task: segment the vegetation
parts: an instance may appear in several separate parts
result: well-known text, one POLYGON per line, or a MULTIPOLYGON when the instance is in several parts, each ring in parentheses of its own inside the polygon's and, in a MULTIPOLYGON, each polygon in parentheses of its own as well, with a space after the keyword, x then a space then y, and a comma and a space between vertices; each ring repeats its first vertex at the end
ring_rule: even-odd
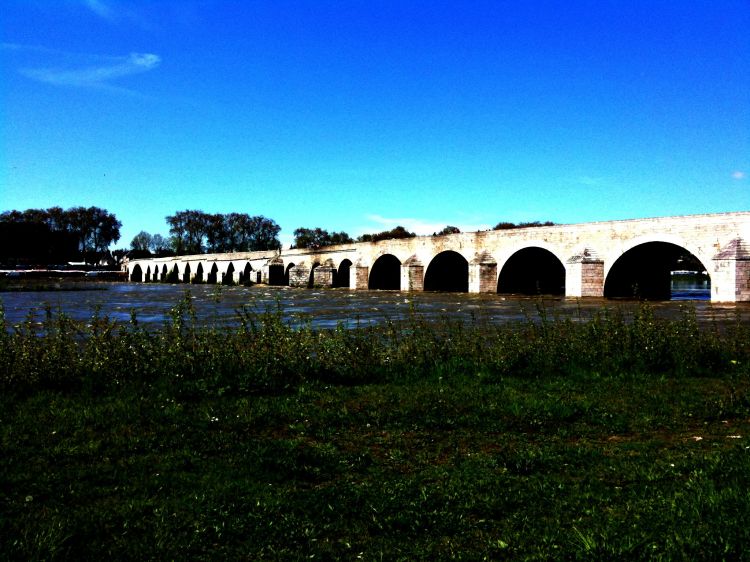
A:
POLYGON ((117 326, 97 311, 85 327, 52 310, 17 327, 0 326, 0 533, 8 559, 384 559, 389 560, 480 559, 747 559, 750 475, 750 330, 747 325, 699 326, 690 308, 675 322, 656 319, 646 304, 630 315, 611 309, 585 321, 557 319, 544 310, 525 323, 511 326, 424 321, 416 310, 406 321, 353 329, 315 330, 303 321, 292 327, 275 311, 240 310, 236 329, 197 325, 188 294, 161 330, 146 332, 134 316, 128 325, 117 326))
POLYGON ((3 244, 0 248, 0 262, 11 264, 49 264, 83 260, 89 263, 95 263, 108 254, 108 247, 119 239, 121 223, 115 216, 104 209, 96 207, 75 207, 65 210, 59 207, 52 207, 48 209, 28 209, 24 211, 11 210, 0 214, 0 240, 14 240, 13 244, 3 244))
POLYGON ((416 234, 407 230, 402 226, 398 226, 390 230, 374 234, 363 234, 357 238, 357 242, 377 242, 383 240, 394 239, 411 238, 416 237, 416 234))
POLYGON ((432 234, 434 235, 432 236, 439 236, 451 234, 457 234, 461 232, 460 228, 453 226, 449 225, 445 227, 440 231, 432 234))
POLYGON ((345 232, 336 232, 330 233, 326 230, 319 228, 310 229, 306 228, 299 228, 294 231, 295 240, 294 245, 295 248, 317 248, 335 245, 351 243, 355 241, 345 232))
POLYGON ((160 256, 171 254, 171 246, 169 240, 165 239, 161 234, 156 234, 152 235, 145 231, 141 231, 135 235, 131 242, 131 257, 135 254, 146 257, 153 255, 160 256))
POLYGON ((264 250, 275 250, 281 247, 278 236, 281 229, 273 220, 260 216, 251 216, 244 213, 210 214, 197 210, 185 210, 166 217, 170 229, 172 249, 179 255, 191 254, 233 252, 242 252, 264 250))
POLYGON ((549 226, 554 226, 556 223, 548 221, 544 222, 535 221, 531 222, 523 222, 519 223, 505 222, 499 222, 492 230, 505 230, 521 228, 529 228, 549 226))

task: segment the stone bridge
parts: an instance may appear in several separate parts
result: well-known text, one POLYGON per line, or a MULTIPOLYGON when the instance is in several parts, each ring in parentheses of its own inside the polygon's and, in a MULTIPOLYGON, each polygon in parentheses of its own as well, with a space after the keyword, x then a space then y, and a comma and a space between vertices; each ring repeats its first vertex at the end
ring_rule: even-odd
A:
POLYGON ((556 294, 572 297, 633 297, 669 299, 671 272, 679 270, 704 271, 710 276, 711 298, 714 302, 750 302, 750 213, 741 212, 587 223, 419 237, 340 245, 321 248, 241 253, 211 254, 132 260, 123 264, 131 281, 241 284, 260 283, 301 287, 346 287, 353 289, 420 291, 456 291, 478 293, 556 294))

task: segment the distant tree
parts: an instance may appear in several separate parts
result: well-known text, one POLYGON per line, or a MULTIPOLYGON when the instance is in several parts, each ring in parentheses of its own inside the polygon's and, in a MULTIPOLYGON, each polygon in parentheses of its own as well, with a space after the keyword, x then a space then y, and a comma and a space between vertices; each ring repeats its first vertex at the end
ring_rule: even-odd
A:
POLYGON ((533 222, 522 222, 517 224, 510 222, 501 222, 496 225, 492 230, 506 230, 520 228, 529 228, 549 226, 554 226, 556 223, 548 221, 544 222, 535 221, 533 222))
POLYGON ((251 217, 248 241, 248 251, 277 250, 281 248, 281 244, 278 237, 281 229, 273 220, 262 216, 251 217))
POLYGON ((178 255, 191 254, 199 254, 203 252, 206 247, 205 242, 207 238, 209 215, 199 210, 186 210, 177 212, 173 215, 167 216, 166 220, 169 226, 169 231, 173 238, 174 242, 174 250, 178 255))
POLYGON ((402 226, 398 226, 393 229, 388 231, 384 231, 376 234, 364 234, 357 238, 359 242, 376 242, 381 240, 411 238, 416 236, 416 234, 408 231, 402 226))
POLYGON ((140 251, 148 251, 150 252, 152 244, 153 237, 149 233, 145 231, 140 231, 132 240, 130 246, 131 250, 140 251))
POLYGON ((457 234, 461 232, 459 228, 454 226, 449 225, 444 228, 439 232, 438 232, 433 235, 439 235, 437 236, 452 234, 457 234))
POLYGON ((168 252, 169 252, 170 248, 169 241, 160 234, 154 234, 151 238, 149 247, 150 251, 158 256, 163 255, 168 252))
POLYGON ((341 244, 353 243, 353 239, 345 232, 336 232, 330 233, 326 230, 319 228, 310 229, 306 228, 299 228, 294 231, 295 240, 294 247, 299 248, 316 248, 341 244))
POLYGON ((72 259, 83 259, 90 263, 94 262, 108 254, 109 245, 119 240, 121 224, 114 215, 103 209, 96 207, 75 207, 65 210, 59 207, 52 207, 48 209, 29 209, 25 211, 8 211, 0 214, 0 223, 12 224, 35 225, 24 227, 29 233, 36 232, 32 237, 36 242, 31 241, 25 252, 40 259, 44 256, 48 262, 68 261, 72 259), (36 243, 41 249, 32 249, 36 243))

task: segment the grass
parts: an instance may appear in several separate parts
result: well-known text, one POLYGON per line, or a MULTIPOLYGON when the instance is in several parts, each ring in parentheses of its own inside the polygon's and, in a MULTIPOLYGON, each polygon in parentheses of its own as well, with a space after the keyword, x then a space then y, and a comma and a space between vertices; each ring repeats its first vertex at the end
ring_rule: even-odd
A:
POLYGON ((76 559, 461 560, 636 559, 651 560, 748 559, 750 492, 750 327, 740 324, 699 327, 689 307, 678 321, 656 320, 646 304, 631 315, 609 310, 584 323, 545 317, 509 327, 423 320, 416 311, 407 321, 351 330, 318 331, 304 325, 293 330, 276 311, 240 311, 237 329, 197 326, 187 296, 160 331, 142 330, 135 315, 127 326, 118 326, 97 311, 85 327, 50 309, 40 325, 35 319, 0 333, 0 537, 0 558, 32 560, 76 559))

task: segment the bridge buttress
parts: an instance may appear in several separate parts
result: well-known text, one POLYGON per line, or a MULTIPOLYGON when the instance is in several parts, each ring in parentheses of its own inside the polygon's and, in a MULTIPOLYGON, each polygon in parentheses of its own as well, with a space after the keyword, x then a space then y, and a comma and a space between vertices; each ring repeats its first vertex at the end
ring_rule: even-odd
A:
POLYGON ((750 245, 739 238, 729 243, 718 253, 713 258, 713 270, 710 274, 711 280, 711 302, 750 302, 750 245))
POLYGON ((312 281, 313 287, 333 287, 334 283, 334 278, 336 273, 336 269, 333 265, 330 259, 325 262, 313 270, 313 277, 312 281))
POLYGON ((400 290, 405 291, 424 291, 424 265, 414 256, 404 262, 401 266, 401 273, 400 290))
POLYGON ((353 290, 367 290, 369 285, 369 267, 358 262, 350 267, 350 280, 349 287, 353 290))
POLYGON ((603 297, 604 293, 604 262, 593 252, 587 249, 580 254, 573 256, 567 261, 565 271, 566 275, 565 284, 565 297, 603 297))
POLYGON ((497 261, 487 252, 483 252, 475 257, 469 264, 468 272, 469 276, 468 289, 469 293, 497 293, 497 261))

